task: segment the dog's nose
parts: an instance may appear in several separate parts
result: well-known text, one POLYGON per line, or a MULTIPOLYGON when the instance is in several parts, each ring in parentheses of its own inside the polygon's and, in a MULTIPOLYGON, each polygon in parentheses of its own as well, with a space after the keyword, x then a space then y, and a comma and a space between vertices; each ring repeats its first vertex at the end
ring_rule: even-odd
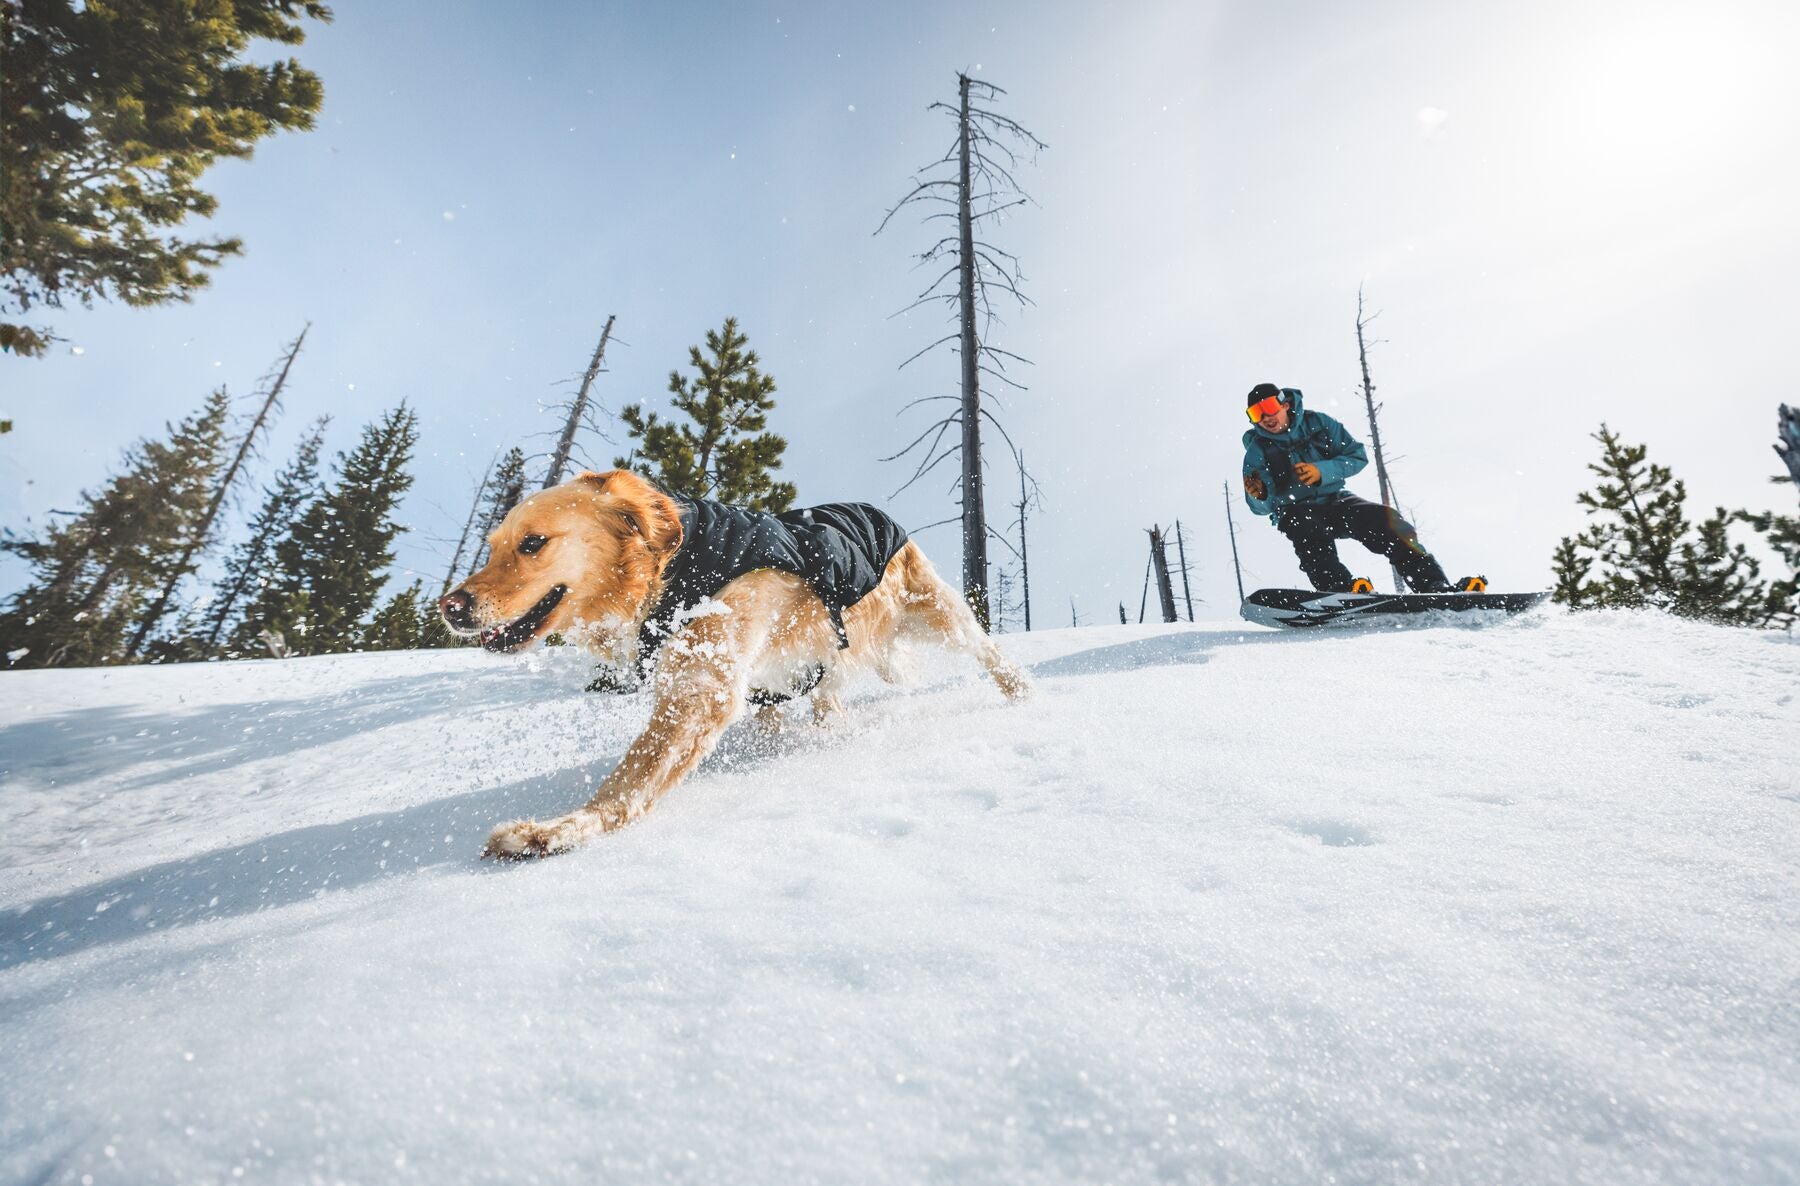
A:
POLYGON ((460 588, 441 598, 438 608, 445 621, 454 628, 462 630, 472 630, 475 626, 472 614, 473 596, 465 590, 460 588))

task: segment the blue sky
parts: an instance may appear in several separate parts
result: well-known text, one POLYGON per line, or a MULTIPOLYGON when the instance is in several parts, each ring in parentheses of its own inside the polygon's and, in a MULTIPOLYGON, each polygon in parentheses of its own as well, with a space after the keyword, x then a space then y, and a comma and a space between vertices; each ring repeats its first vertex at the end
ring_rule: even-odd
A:
MULTIPOLYGON (((1003 415, 1044 488, 1031 536, 1036 617, 1044 625, 1138 611, 1148 526, 1182 518, 1203 616, 1235 606, 1220 486, 1237 480, 1243 392, 1263 379, 1293 386, 1362 435, 1353 326, 1358 283, 1381 312, 1373 363, 1401 499, 1452 576, 1482 570, 1500 587, 1542 586, 1557 537, 1578 527, 1593 430, 1603 418, 1687 479, 1697 505, 1782 506, 1770 449, 1776 402, 1796 400, 1793 278, 1800 270, 1799 15, 1781 3, 1531 3, 822 5, 345 4, 295 52, 327 88, 318 129, 280 137, 207 175, 221 206, 208 231, 242 235, 247 247, 191 305, 63 311, 52 323, 68 340, 47 361, 0 360, 0 411, 18 424, 0 443, 0 523, 25 531, 105 478, 123 446, 189 410, 218 382, 245 394, 304 323, 313 325, 260 480, 280 462, 307 420, 333 415, 332 450, 348 447, 359 425, 404 397, 420 411, 423 434, 399 561, 436 588, 477 476, 498 447, 550 448, 554 413, 611 313, 619 318, 599 403, 663 402, 668 372, 726 315, 737 316, 779 387, 771 425, 790 439, 785 474, 805 502, 870 499, 917 526, 955 513, 947 477, 892 497, 908 470, 881 462, 929 420, 907 401, 955 390, 957 361, 948 350, 896 367, 946 329, 934 310, 893 318, 929 280, 911 262, 935 235, 907 216, 872 235, 915 171, 947 147, 952 127, 927 105, 953 99, 958 69, 1007 88, 1002 108, 1050 145, 1020 176, 1037 201, 991 231, 1023 263, 1031 308, 1009 313, 991 340, 1035 361, 1003 415)), ((1298 583, 1284 540, 1237 507, 1249 585, 1298 583)), ((959 568, 955 527, 922 537, 941 569, 959 568)), ((989 468, 994 503, 1017 482, 998 453, 989 468)), ((1374 558, 1346 543, 1352 569, 1383 575, 1374 558)))

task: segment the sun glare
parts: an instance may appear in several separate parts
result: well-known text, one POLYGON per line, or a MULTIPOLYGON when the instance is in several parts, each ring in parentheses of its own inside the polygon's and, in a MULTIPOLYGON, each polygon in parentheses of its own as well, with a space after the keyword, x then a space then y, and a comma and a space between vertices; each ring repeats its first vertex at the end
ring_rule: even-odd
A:
POLYGON ((1741 20, 1697 5, 1620 20, 1602 41, 1588 47, 1587 60, 1577 67, 1579 100, 1570 117, 1586 146, 1599 160, 1634 173, 1673 167, 1689 168, 1722 159, 1773 116, 1757 107, 1756 94, 1765 49, 1741 20))

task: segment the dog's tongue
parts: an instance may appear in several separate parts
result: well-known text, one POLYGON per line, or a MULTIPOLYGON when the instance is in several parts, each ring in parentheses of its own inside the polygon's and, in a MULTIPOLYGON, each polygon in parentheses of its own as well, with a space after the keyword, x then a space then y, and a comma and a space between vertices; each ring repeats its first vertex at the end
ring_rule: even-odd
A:
POLYGON ((487 646, 495 640, 507 629, 508 622, 485 629, 478 634, 478 641, 481 646, 487 646))

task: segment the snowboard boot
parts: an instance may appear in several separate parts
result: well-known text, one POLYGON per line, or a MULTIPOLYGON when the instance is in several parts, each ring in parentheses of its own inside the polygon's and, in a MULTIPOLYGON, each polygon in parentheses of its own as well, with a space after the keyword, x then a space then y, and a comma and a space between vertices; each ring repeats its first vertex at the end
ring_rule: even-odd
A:
POLYGON ((1462 578, 1454 584, 1453 591, 1461 593, 1484 593, 1487 589, 1487 582, 1485 576, 1475 575, 1462 578))
POLYGON ((1355 594, 1371 594, 1375 591, 1371 580, 1365 577, 1357 577, 1352 579, 1348 592, 1355 594))

